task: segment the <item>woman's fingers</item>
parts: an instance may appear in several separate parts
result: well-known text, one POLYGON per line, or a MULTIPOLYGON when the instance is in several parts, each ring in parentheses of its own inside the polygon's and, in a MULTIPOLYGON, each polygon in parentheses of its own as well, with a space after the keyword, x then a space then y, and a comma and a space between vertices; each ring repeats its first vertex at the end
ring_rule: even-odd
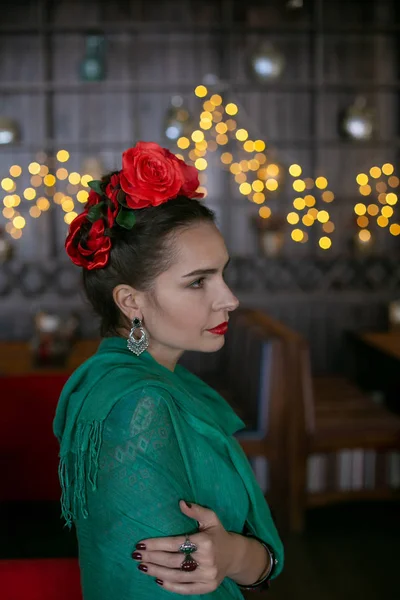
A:
POLYGON ((150 563, 140 563, 137 568, 147 575, 161 580, 176 583, 180 583, 184 584, 200 582, 206 583, 209 581, 209 577, 198 567, 195 571, 189 572, 185 572, 178 569, 173 569, 166 567, 164 567, 150 563), (147 567, 147 571, 143 569, 147 567))
POLYGON ((209 584, 204 583, 182 584, 169 581, 163 581, 160 586, 171 592, 183 595, 198 595, 210 593, 216 590, 217 586, 213 586, 209 584))
POLYGON ((171 569, 179 569, 185 557, 182 553, 177 553, 157 551, 148 552, 146 551, 141 551, 133 554, 134 559, 146 564, 150 563, 154 565, 162 566, 167 567, 171 569))
POLYGON ((142 552, 143 550, 150 551, 178 552, 180 547, 185 541, 185 536, 177 536, 173 537, 164 537, 154 538, 146 540, 139 542, 136 546, 137 551, 142 552))

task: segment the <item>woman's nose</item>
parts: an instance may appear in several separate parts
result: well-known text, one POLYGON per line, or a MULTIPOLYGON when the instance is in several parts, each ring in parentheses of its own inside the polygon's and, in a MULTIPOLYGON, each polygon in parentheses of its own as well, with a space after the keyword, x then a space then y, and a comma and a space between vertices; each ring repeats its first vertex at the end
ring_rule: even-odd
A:
POLYGON ((224 288, 221 293, 219 297, 214 304, 214 310, 226 310, 230 312, 238 308, 239 304, 239 300, 237 298, 226 284, 224 284, 224 288))

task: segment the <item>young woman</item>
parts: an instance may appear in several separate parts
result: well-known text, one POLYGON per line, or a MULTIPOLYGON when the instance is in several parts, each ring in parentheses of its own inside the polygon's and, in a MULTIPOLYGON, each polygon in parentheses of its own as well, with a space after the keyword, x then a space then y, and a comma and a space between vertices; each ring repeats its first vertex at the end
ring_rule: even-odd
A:
POLYGON ((237 308, 238 302, 223 278, 229 259, 224 241, 214 223, 214 214, 199 201, 197 171, 157 144, 141 142, 123 153, 121 170, 92 183, 86 210, 71 223, 65 250, 75 264, 83 268, 85 293, 101 320, 103 340, 97 352, 70 377, 60 398, 53 427, 60 444, 60 473, 63 514, 69 525, 76 524, 84 600, 149 600, 187 595, 223 600, 244 598, 240 589, 263 589, 283 568, 283 549, 267 505, 245 455, 233 434, 245 426, 221 396, 177 363, 184 350, 215 352, 223 346, 231 312, 237 308))

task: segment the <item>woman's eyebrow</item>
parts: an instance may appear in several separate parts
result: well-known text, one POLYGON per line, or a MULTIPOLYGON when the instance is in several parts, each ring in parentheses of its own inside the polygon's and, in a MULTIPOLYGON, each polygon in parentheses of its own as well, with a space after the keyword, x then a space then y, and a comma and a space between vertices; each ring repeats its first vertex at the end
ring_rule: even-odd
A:
MULTIPOLYGON (((211 268, 207 269, 199 269, 191 272, 183 276, 183 278, 184 278, 201 275, 207 275, 214 274, 218 273, 218 269, 214 268, 211 268)), ((229 258, 225 265, 223 270, 225 270, 227 267, 231 259, 229 258)))

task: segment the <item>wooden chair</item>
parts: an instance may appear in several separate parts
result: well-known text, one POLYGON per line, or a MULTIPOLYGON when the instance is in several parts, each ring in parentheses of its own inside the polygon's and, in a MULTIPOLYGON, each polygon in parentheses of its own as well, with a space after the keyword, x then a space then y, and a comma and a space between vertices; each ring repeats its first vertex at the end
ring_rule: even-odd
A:
POLYGON ((296 363, 289 369, 296 377, 289 412, 288 436, 289 500, 289 514, 290 530, 300 533, 304 528, 304 517, 306 508, 325 505, 341 501, 368 499, 389 499, 400 498, 400 472, 397 491, 390 483, 389 461, 397 458, 390 453, 400 451, 400 418, 390 412, 383 405, 378 405, 348 380, 338 377, 312 377, 308 344, 303 340, 299 340, 294 358, 296 363))

